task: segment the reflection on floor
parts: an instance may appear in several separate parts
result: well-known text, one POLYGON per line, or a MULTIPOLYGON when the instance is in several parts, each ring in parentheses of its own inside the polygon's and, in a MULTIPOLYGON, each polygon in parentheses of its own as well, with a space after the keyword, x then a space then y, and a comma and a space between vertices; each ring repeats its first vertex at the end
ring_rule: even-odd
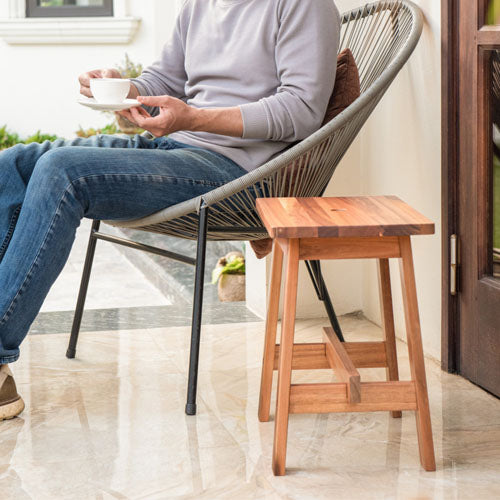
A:
MULTIPOLYGON (((95 331, 144 328, 145 324, 149 328, 168 326, 184 326, 191 325, 194 267, 180 263, 172 268, 172 260, 166 271, 171 272, 175 270, 176 276, 170 278, 178 292, 181 287, 183 294, 172 294, 170 299, 148 280, 121 252, 123 247, 103 241, 98 241, 81 327, 81 331, 95 331)), ((85 257, 91 221, 84 219, 77 233, 70 257, 63 270, 45 300, 40 313, 30 329, 30 334, 66 333, 70 331, 85 257)), ((218 257, 212 252, 208 257, 205 281, 203 323, 217 324, 223 322, 244 322, 260 320, 248 310, 244 302, 232 303, 220 303, 217 297, 217 287, 211 283, 211 270, 218 257)), ((167 263, 166 258, 155 264, 158 277, 164 281, 169 279, 168 273, 161 273, 161 265, 167 263)), ((104 231, 109 232, 110 226, 103 226, 104 231)), ((135 234, 135 240, 141 240, 140 235, 135 234)), ((140 254, 137 250, 133 250, 131 255, 140 254)), ((146 243, 155 244, 155 240, 146 243)))
MULTIPOLYGON (((287 477, 274 478, 270 469, 274 422, 258 423, 257 412, 263 326, 261 322, 205 326, 203 333, 198 416, 184 416, 189 326, 83 333, 76 361, 64 358, 67 335, 31 335, 23 346, 21 360, 12 366, 27 408, 22 417, 0 424, 0 499, 164 499, 175 498, 216 499, 373 499, 387 498, 420 499, 500 499, 500 401, 458 377, 446 374, 433 362, 427 363, 431 407, 438 471, 426 474, 419 465, 414 415, 407 411, 401 419, 391 419, 388 413, 312 415, 290 416, 287 477)), ((381 337, 380 329, 365 320, 349 317, 341 319, 348 340, 373 340, 381 337)), ((324 320, 311 320, 298 323, 297 341, 319 340, 324 320)), ((331 381, 329 371, 298 373, 297 380, 331 381)), ((399 343, 402 378, 408 378, 406 346, 399 343)), ((362 370, 364 380, 383 379, 383 370, 362 370)))
MULTIPOLYGON (((118 246, 110 243, 99 241, 93 266, 86 304, 86 309, 105 309, 109 308, 159 306, 167 305, 171 303, 151 284, 144 277, 121 253, 118 246)), ((76 238, 69 258, 61 274, 51 289, 41 309, 42 313, 57 311, 73 311, 75 307, 86 251, 92 221, 84 218, 77 232, 76 238)))

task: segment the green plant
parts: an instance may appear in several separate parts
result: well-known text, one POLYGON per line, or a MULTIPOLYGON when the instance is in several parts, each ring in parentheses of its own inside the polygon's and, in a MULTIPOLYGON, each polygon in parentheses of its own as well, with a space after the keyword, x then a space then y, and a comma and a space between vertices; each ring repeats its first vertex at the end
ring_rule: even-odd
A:
POLYGON ((124 62, 117 66, 117 68, 123 78, 135 78, 141 75, 143 71, 143 66, 139 63, 135 63, 132 61, 127 53, 125 53, 124 62))
POLYGON ((118 126, 115 122, 113 122, 103 127, 95 129, 95 128, 84 129, 80 126, 79 130, 75 131, 77 136, 83 138, 87 138, 95 135, 104 134, 116 134, 121 132, 118 126))
POLYGON ((236 274, 245 275, 245 258, 236 254, 234 255, 229 254, 227 258, 223 258, 219 260, 218 265, 213 269, 212 274, 212 284, 216 284, 222 274, 236 274))
POLYGON ((14 133, 8 131, 6 125, 0 128, 0 150, 8 148, 13 146, 21 142, 20 138, 19 138, 18 134, 14 133))
POLYGON ((25 139, 21 139, 17 133, 11 132, 8 130, 6 125, 2 126, 4 127, 0 127, 0 150, 8 148, 18 144, 42 143, 47 140, 51 141, 55 141, 59 137, 56 135, 48 134, 44 134, 39 130, 34 134, 25 139))
POLYGON ((39 129, 36 133, 30 136, 25 140, 23 141, 25 144, 34 143, 41 143, 47 140, 50 141, 54 141, 58 139, 57 135, 43 134, 39 129))

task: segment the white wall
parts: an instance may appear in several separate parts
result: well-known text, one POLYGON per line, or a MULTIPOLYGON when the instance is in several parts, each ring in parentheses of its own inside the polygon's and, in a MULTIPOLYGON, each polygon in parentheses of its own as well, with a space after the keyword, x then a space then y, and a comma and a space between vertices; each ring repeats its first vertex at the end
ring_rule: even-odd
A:
MULTIPOLYGON (((338 172, 348 176, 347 171, 351 170, 351 194, 360 193, 373 195, 392 194, 396 195, 436 222, 436 235, 413 238, 416 277, 424 346, 428 355, 440 360, 441 323, 441 114, 440 67, 441 63, 440 2, 433 0, 413 0, 422 8, 426 20, 421 40, 410 60, 391 87, 366 125, 354 147, 359 150, 359 165, 354 165, 350 159, 344 160, 338 172)), ((362 309, 367 317, 379 324, 380 319, 375 262, 367 262, 363 264, 362 280, 360 284, 362 291, 362 309)), ((398 336, 404 338, 404 322, 397 262, 393 262, 391 267, 395 300, 396 323, 398 336)), ((336 0, 340 10, 346 10, 360 4, 359 0, 336 0)), ((342 190, 337 185, 338 178, 334 177, 327 194, 336 194, 342 190)))
MULTIPOLYGON (((0 126, 6 123, 7 127, 23 136, 32 134, 38 129, 48 133, 54 133, 71 138, 80 125, 84 128, 102 126, 112 121, 112 117, 85 108, 76 103, 79 87, 77 80, 79 74, 88 70, 104 67, 113 67, 122 62, 126 51, 133 61, 147 65, 154 61, 173 27, 178 4, 176 0, 128 0, 129 15, 141 18, 141 24, 139 30, 129 45, 8 45, 0 37, 0 59, 2 66, 2 76, 0 80, 0 126)), ((0 0, 0 17, 6 17, 8 13, 6 0, 0 0)))

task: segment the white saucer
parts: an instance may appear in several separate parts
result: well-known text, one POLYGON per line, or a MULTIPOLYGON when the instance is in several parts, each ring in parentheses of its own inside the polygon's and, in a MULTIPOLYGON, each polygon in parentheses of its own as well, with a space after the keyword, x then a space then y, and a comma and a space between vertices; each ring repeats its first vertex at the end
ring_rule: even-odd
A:
POLYGON ((89 107, 92 109, 102 111, 120 111, 131 108, 141 106, 140 102, 134 99, 127 99, 123 102, 119 104, 113 104, 99 103, 93 98, 81 97, 76 101, 81 105, 89 107))

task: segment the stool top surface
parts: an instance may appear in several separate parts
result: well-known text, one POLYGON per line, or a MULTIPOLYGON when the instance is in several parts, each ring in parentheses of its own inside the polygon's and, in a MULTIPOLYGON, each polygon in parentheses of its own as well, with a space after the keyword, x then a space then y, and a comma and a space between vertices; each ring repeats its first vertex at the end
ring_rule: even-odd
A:
POLYGON ((408 205, 396 196, 359 196, 359 197, 263 198, 257 199, 257 210, 271 238, 348 237, 401 236, 434 234, 435 230, 434 223, 408 205))

